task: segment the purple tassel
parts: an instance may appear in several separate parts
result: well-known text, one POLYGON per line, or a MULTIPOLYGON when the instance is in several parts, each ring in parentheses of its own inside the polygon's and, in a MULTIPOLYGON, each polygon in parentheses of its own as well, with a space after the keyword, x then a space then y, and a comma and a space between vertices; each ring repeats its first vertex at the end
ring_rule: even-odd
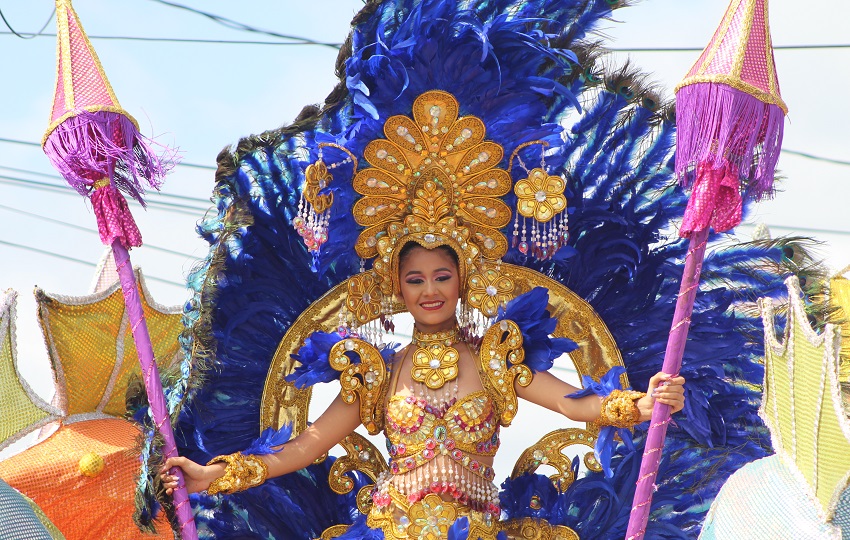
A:
POLYGON ((125 114, 103 110, 94 112, 86 111, 77 111, 54 129, 46 138, 43 145, 44 150, 53 165, 73 188, 82 195, 87 196, 92 192, 95 182, 108 178, 112 185, 144 205, 143 195, 145 187, 159 189, 163 179, 173 165, 173 153, 165 147, 162 157, 154 153, 154 146, 160 146, 142 135, 134 124, 125 114))
POLYGON ((695 176, 693 172, 697 165, 707 165, 714 169, 720 169, 727 165, 738 171, 738 176, 746 184, 742 189, 747 196, 758 200, 773 195, 773 180, 782 142, 784 125, 784 113, 779 106, 767 104, 747 93, 720 83, 696 83, 681 87, 677 93, 677 142, 676 173, 685 186, 691 186, 695 176))

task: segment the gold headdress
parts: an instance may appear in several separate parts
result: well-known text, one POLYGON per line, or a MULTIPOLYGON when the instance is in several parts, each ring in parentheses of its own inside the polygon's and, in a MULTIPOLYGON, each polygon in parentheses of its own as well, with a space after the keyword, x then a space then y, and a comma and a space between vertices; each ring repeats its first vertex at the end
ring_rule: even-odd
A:
MULTIPOLYGON (((521 252, 545 259, 564 243, 560 240, 566 234, 564 180, 546 174, 542 159, 540 168, 527 172, 529 176, 513 186, 510 172, 498 167, 506 154, 500 144, 485 140, 486 128, 482 120, 474 116, 459 116, 459 104, 453 95, 438 89, 421 94, 414 102, 410 116, 398 115, 388 118, 384 124, 384 138, 370 141, 362 153, 369 167, 357 172, 353 180, 353 190, 362 196, 352 207, 354 221, 365 228, 356 240, 355 251, 364 260, 373 259, 372 268, 349 279, 346 308, 359 326, 394 311, 392 298, 399 290, 399 253, 406 244, 414 242, 428 249, 446 245, 457 254, 464 303, 487 317, 495 316, 500 305, 513 297, 514 282, 500 272, 501 258, 508 250, 508 240, 500 230, 510 224, 513 211, 502 199, 513 191, 517 196, 517 216, 542 226, 532 225, 531 242, 527 242, 525 220, 520 238, 518 222, 514 224, 514 240, 521 252)), ((321 159, 308 169, 308 181, 319 172, 325 172, 321 159)), ((543 141, 533 141, 519 146, 511 157, 511 163, 521 149, 533 144, 546 145, 543 141)), ((318 214, 303 222, 327 224, 327 219, 318 214)), ((318 201, 309 200, 315 212, 327 211, 329 205, 318 207, 318 201)))
MULTIPOLYGON (((413 105, 412 118, 399 115, 391 117, 384 124, 385 139, 374 140, 365 147, 364 158, 372 166, 358 172, 354 180, 354 190, 363 196, 353 206, 354 221, 367 228, 359 235, 355 248, 361 258, 374 260, 372 277, 364 277, 349 288, 351 293, 360 292, 366 282, 378 284, 384 297, 398 292, 398 251, 410 241, 430 249, 446 245, 458 253, 461 281, 468 284, 472 277, 483 272, 488 262, 497 262, 507 249, 507 240, 499 230, 510 222, 512 210, 500 199, 512 189, 510 174, 497 166, 505 154, 500 144, 484 140, 486 129, 483 122, 475 116, 459 117, 459 104, 451 94, 441 91, 430 91, 418 96, 413 105)), ((369 295, 374 310, 378 301, 369 295)))

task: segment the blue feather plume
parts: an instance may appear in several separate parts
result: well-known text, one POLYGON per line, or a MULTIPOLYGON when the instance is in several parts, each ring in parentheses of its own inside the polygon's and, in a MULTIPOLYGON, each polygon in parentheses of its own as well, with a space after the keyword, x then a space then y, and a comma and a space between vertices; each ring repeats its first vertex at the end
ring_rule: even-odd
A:
POLYGON ((564 354, 576 349, 577 345, 573 340, 566 338, 552 338, 548 336, 555 331, 557 319, 550 317, 546 308, 548 304, 548 290, 542 287, 536 287, 531 290, 513 299, 504 307, 500 306, 497 321, 508 319, 515 322, 520 329, 523 337, 524 362, 534 373, 549 370, 557 358, 564 354))

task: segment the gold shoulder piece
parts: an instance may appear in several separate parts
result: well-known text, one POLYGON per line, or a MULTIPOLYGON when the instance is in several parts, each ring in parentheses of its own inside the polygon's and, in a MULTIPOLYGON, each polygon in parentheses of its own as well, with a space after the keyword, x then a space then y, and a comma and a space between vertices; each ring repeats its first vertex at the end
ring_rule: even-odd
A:
POLYGON ((484 375, 484 384, 492 390, 491 395, 495 397, 500 415, 500 421, 503 426, 509 426, 516 414, 518 403, 514 381, 524 387, 529 385, 532 380, 532 371, 522 363, 524 359, 523 342, 522 333, 514 321, 504 320, 491 326, 484 334, 479 352, 479 358, 484 375), (512 365, 509 369, 507 365, 509 360, 512 365))
POLYGON ((383 409, 381 405, 387 389, 388 381, 386 366, 380 353, 372 344, 357 338, 346 338, 333 346, 329 354, 329 363, 332 368, 341 372, 340 379, 342 388, 341 395, 344 401, 349 404, 353 403, 358 396, 360 399, 360 419, 370 435, 375 435, 383 429, 383 409), (346 353, 353 353, 360 357, 360 363, 352 364, 346 353))

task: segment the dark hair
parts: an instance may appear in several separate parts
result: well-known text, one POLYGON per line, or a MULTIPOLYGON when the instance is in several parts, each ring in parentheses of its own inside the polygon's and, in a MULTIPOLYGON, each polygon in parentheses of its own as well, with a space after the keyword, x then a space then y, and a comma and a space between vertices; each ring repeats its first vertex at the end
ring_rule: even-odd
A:
MULTIPOLYGON (((405 261, 413 250, 418 247, 424 249, 429 249, 414 241, 408 241, 402 248, 398 256, 398 268, 400 270, 405 261)), ((441 251, 452 259, 455 265, 456 269, 460 270, 459 258, 456 252, 450 247, 446 245, 441 245, 431 249, 434 251, 441 251)))

